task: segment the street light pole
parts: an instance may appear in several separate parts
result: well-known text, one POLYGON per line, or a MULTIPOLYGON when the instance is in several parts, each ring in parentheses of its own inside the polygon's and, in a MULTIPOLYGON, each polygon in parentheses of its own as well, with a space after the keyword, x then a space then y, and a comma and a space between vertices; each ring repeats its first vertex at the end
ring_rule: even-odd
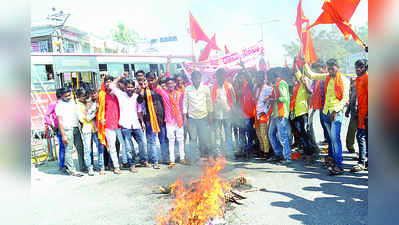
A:
POLYGON ((262 43, 264 39, 263 38, 263 25, 266 24, 274 22, 280 22, 280 20, 278 19, 272 19, 274 20, 270 20, 261 22, 252 23, 248 24, 243 24, 241 25, 247 26, 258 25, 260 26, 261 34, 261 39, 262 43))

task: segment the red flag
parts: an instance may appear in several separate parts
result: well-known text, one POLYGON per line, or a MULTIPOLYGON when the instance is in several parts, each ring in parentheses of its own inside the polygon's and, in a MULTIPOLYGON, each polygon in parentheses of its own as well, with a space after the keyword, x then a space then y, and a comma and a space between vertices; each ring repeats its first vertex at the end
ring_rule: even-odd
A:
POLYGON ((190 30, 191 38, 196 41, 194 42, 196 43, 201 40, 201 41, 210 42, 210 40, 206 34, 205 34, 200 26, 194 17, 192 15, 190 10, 189 14, 190 24, 190 30))
POLYGON ((304 14, 302 6, 302 0, 300 0, 297 9, 297 16, 295 24, 296 25, 299 37, 301 38, 302 28, 302 24, 306 22, 310 23, 309 22, 309 20, 304 14))
POLYGON ((308 29, 319 24, 331 24, 335 23, 340 30, 343 34, 347 41, 351 35, 355 42, 360 45, 365 46, 365 45, 356 34, 353 30, 349 22, 358 5, 361 0, 325 0, 324 4, 323 4, 322 8, 324 11, 318 18, 315 23, 311 25, 308 29))
POLYGON ((211 49, 220 50, 216 44, 215 35, 215 33, 212 38, 205 47, 199 59, 199 61, 203 61, 207 60, 210 54, 211 49))
POLYGON ((308 29, 302 33, 303 49, 303 53, 305 61, 308 64, 312 64, 316 62, 317 60, 316 52, 315 51, 312 41, 311 36, 310 29, 308 29))
POLYGON ((225 54, 229 54, 230 52, 227 48, 226 44, 225 46, 224 44, 225 54))

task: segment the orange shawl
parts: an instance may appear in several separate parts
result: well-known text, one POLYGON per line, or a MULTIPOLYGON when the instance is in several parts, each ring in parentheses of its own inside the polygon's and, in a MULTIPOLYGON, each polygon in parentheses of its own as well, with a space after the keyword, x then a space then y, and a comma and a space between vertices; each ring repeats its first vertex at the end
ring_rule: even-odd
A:
POLYGON ((310 108, 315 109, 322 109, 322 100, 321 96, 320 81, 318 80, 315 81, 314 91, 311 99, 310 108))
POLYGON ((176 90, 182 94, 184 94, 185 90, 185 86, 183 84, 181 88, 180 88, 176 86, 176 90))
POLYGON ((290 104, 290 111, 293 111, 295 106, 296 99, 298 91, 301 85, 301 83, 297 81, 296 85, 295 85, 292 98, 290 104))
POLYGON ((147 102, 149 113, 150 118, 150 122, 152 130, 153 133, 157 133, 161 131, 160 130, 157 119, 156 113, 153 102, 151 92, 149 88, 146 88, 147 102))
POLYGON ((172 91, 174 92, 168 92, 171 101, 171 105, 173 113, 177 120, 178 126, 180 129, 183 125, 182 118, 180 113, 179 110, 179 96, 177 91, 175 90, 172 91), (175 95, 176 97, 176 98, 174 97, 175 95))
POLYGON ((243 112, 248 118, 252 118, 254 115, 256 108, 256 107, 253 97, 252 99, 252 94, 247 82, 245 81, 244 80, 243 88, 241 94, 241 107, 243 112))
MULTIPOLYGON (((342 100, 343 96, 343 82, 340 71, 338 72, 335 78, 335 95, 338 100, 342 100)), ((328 84, 330 80, 330 75, 328 75, 326 79, 325 86, 325 93, 324 104, 327 97, 327 90, 328 84)))
POLYGON ((97 114, 97 123, 98 133, 98 137, 101 143, 102 144, 108 147, 105 134, 105 127, 101 122, 104 118, 105 120, 105 101, 106 93, 104 84, 104 80, 103 79, 101 86, 98 96, 99 108, 97 114))
MULTIPOLYGON (((231 110, 232 107, 232 95, 231 90, 227 81, 224 81, 224 88, 226 92, 228 103, 231 110)), ((217 81, 215 81, 214 86, 212 90, 212 100, 214 106, 216 102, 217 92, 217 81)))

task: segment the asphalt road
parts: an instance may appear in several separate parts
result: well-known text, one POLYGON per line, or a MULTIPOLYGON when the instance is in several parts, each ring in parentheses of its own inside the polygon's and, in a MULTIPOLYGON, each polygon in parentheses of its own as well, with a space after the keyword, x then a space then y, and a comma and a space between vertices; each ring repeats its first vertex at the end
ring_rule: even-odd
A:
MULTIPOLYGON (((223 177, 230 179, 242 173, 251 180, 252 188, 263 187, 264 191, 251 192, 243 194, 248 198, 242 201, 243 205, 233 205, 227 209, 225 220, 229 224, 238 225, 251 224, 255 225, 278 224, 368 224, 368 172, 353 174, 348 169, 356 163, 352 158, 356 154, 349 154, 344 146, 348 120, 344 119, 342 133, 345 174, 337 177, 328 176, 328 171, 321 168, 321 161, 305 167, 300 159, 288 166, 284 166, 267 163, 260 159, 253 159, 249 162, 235 160, 228 158, 225 168, 222 173, 223 177)), ((103 177, 97 174, 93 177, 85 176, 81 178, 71 177, 60 174, 57 170, 57 162, 49 162, 37 167, 32 167, 31 184, 31 194, 32 211, 25 214, 32 214, 31 224, 88 225, 129 225, 149 225, 156 224, 156 216, 161 207, 166 207, 170 206, 172 199, 167 196, 154 192, 153 185, 167 185, 173 183, 178 176, 186 180, 199 177, 201 168, 201 162, 192 166, 178 165, 173 169, 169 169, 164 164, 159 171, 151 168, 139 168, 138 174, 133 174, 128 171, 122 171, 122 175, 115 175, 108 171, 103 177)), ((321 126, 316 122, 317 140, 321 140, 321 126)))

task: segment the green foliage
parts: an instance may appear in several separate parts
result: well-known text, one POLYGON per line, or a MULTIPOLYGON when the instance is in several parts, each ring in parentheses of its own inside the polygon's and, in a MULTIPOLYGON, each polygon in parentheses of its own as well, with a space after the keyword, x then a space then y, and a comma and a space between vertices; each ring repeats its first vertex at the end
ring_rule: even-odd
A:
MULTIPOLYGON (((337 27, 336 25, 332 25, 330 30, 321 29, 321 26, 327 26, 325 25, 320 25, 311 29, 311 31, 313 44, 318 58, 323 60, 325 62, 331 58, 336 58, 341 66, 341 68, 345 68, 346 60, 348 56, 355 53, 364 52, 363 48, 357 44, 353 40, 351 36, 349 40, 345 40, 343 35, 337 27)), ((296 42, 292 41, 288 44, 284 44, 283 47, 286 53, 285 56, 290 57, 294 57, 298 55, 300 44, 299 37, 296 42)), ((355 31, 359 38, 367 44, 368 42, 368 25, 356 28, 355 26, 355 31)))
POLYGON ((139 34, 133 29, 131 29, 127 27, 122 23, 119 23, 116 28, 111 31, 113 40, 130 45, 136 47, 137 45, 136 40, 139 39, 139 34))

